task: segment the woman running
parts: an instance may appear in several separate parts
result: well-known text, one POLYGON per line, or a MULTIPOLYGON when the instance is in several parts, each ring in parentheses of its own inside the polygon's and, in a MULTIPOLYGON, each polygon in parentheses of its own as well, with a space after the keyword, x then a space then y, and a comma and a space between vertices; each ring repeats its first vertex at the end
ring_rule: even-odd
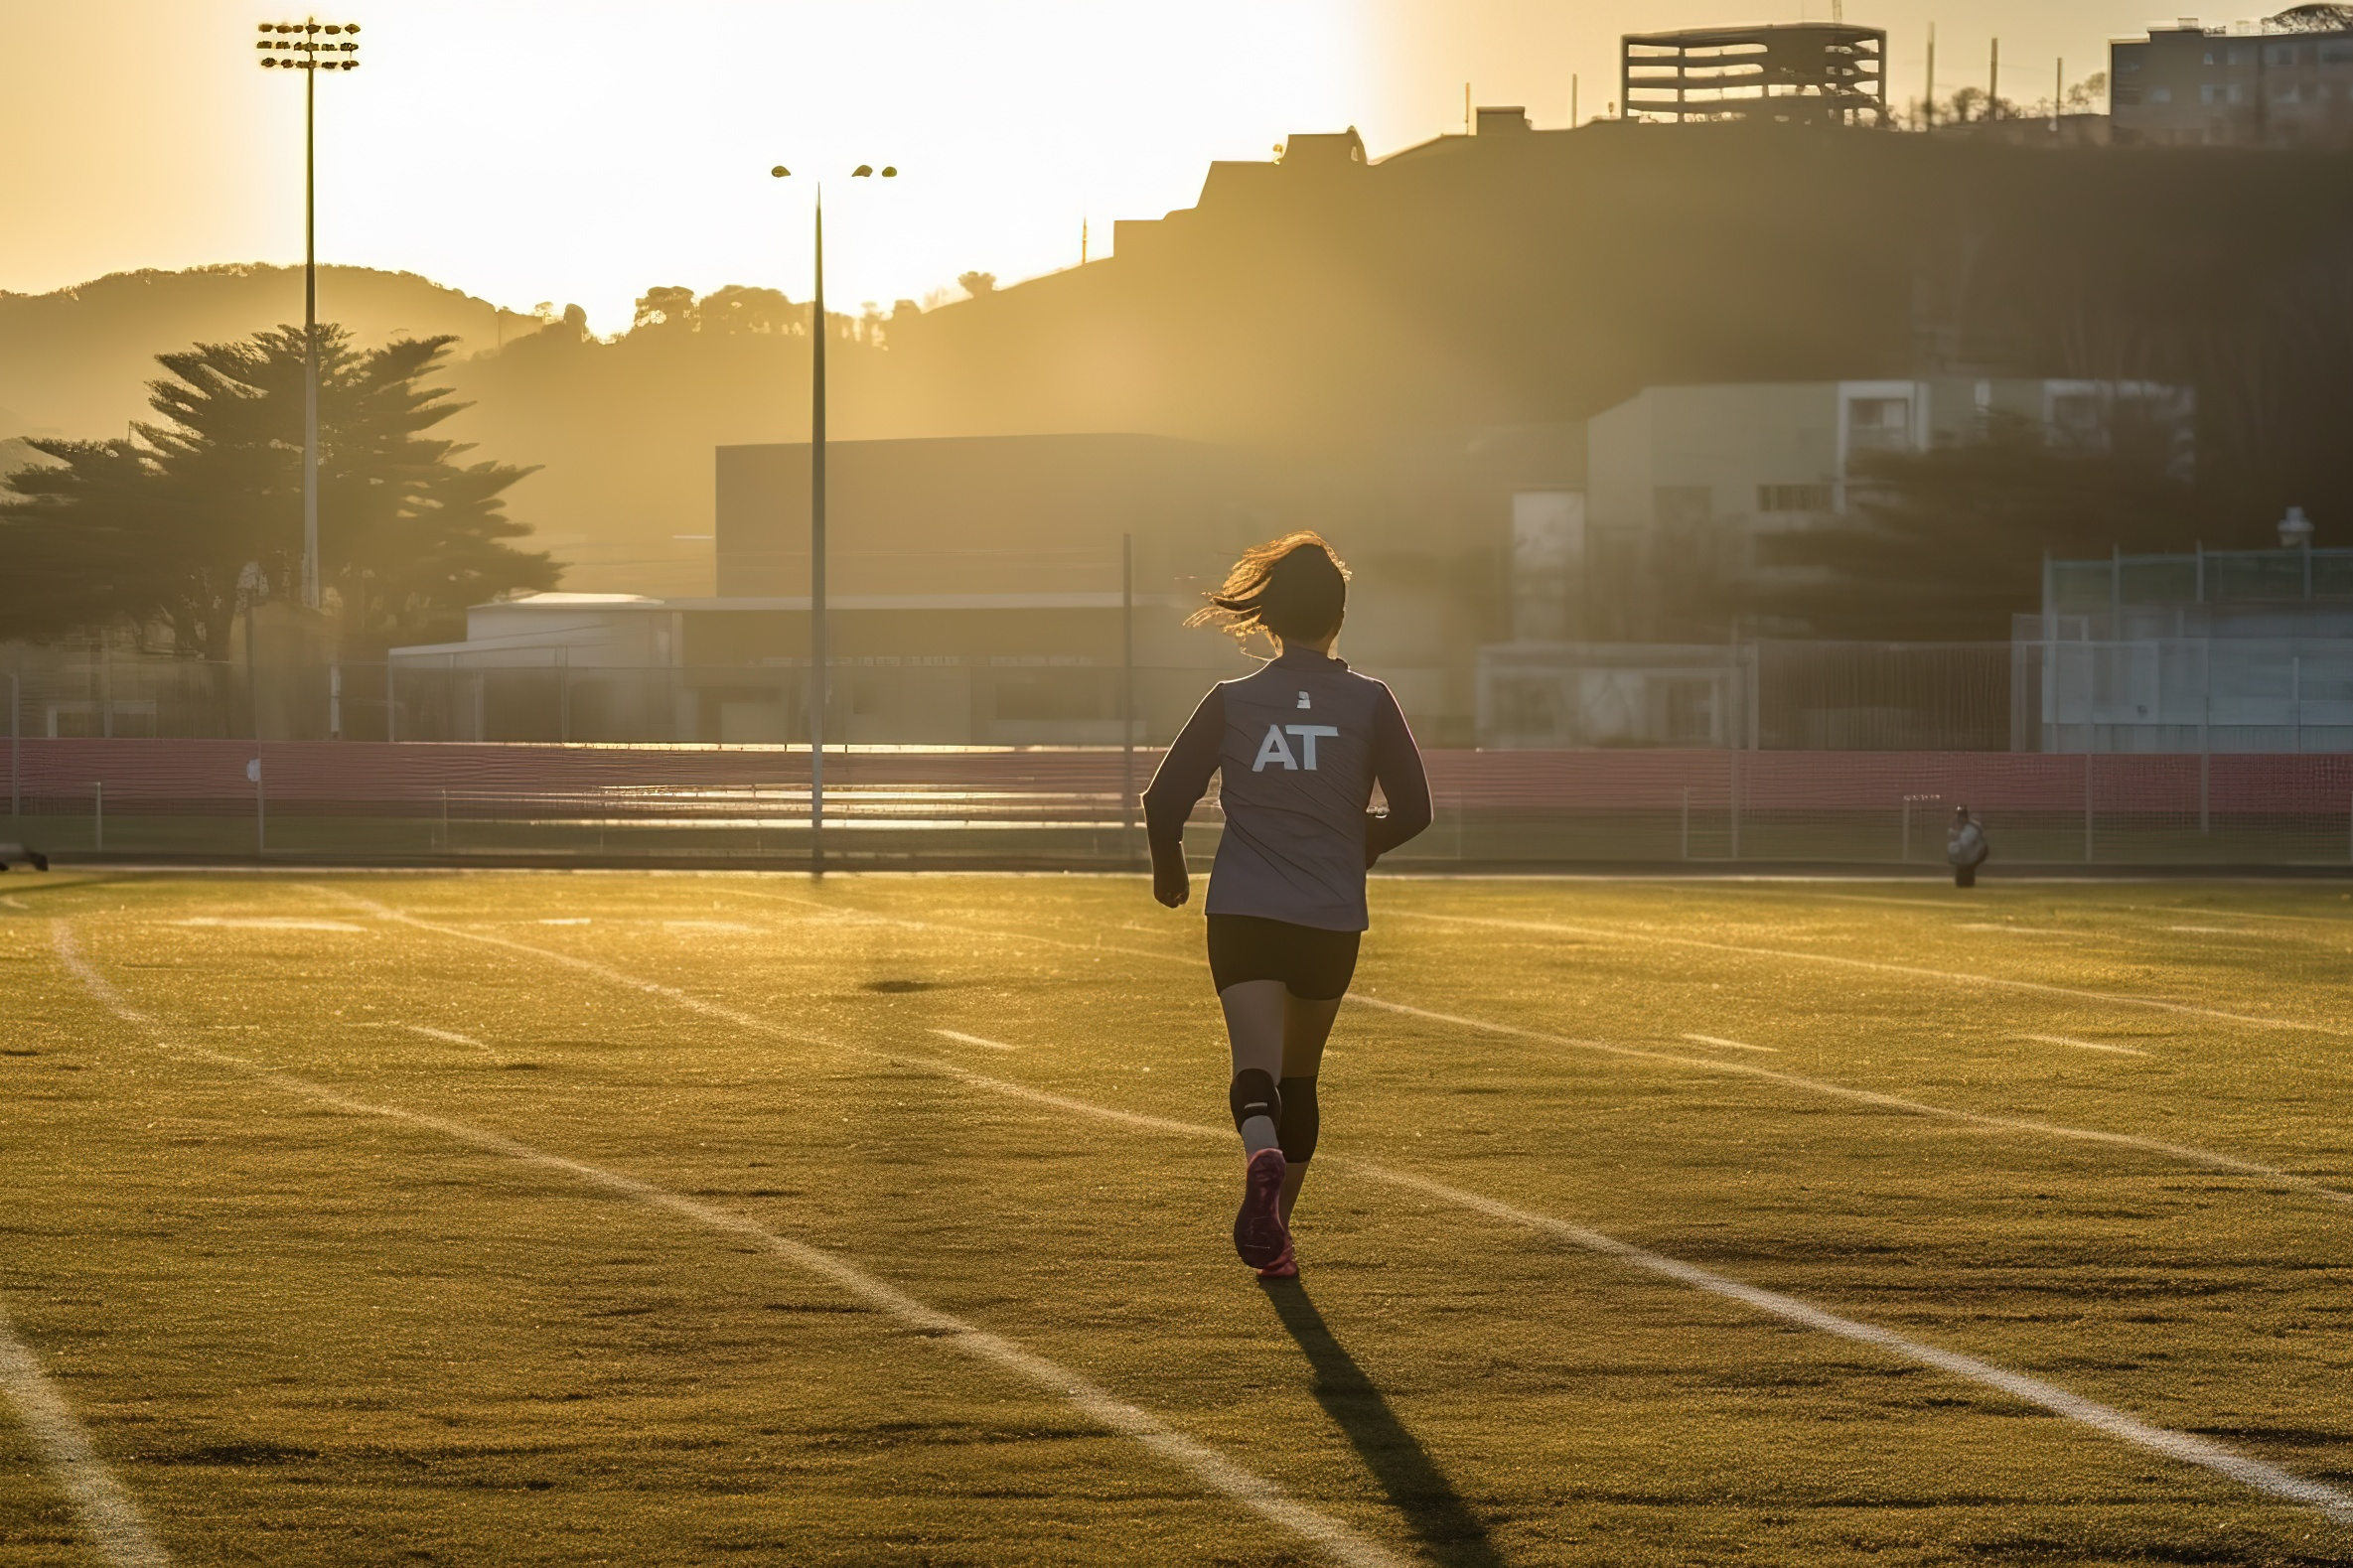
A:
POLYGON ((1428 785, 1417 749, 1392 691, 1331 655, 1345 613, 1347 570, 1319 534, 1301 531, 1248 550, 1189 626, 1215 623, 1240 640, 1263 631, 1279 654, 1255 673, 1214 686, 1164 758, 1143 797, 1157 901, 1173 910, 1190 897, 1181 831, 1217 773, 1226 822, 1207 896, 1208 955, 1232 1047, 1231 1107, 1246 1153, 1245 1195, 1234 1230, 1237 1251, 1265 1278, 1290 1278, 1298 1272, 1287 1224, 1318 1137, 1317 1075, 1324 1047, 1354 970, 1361 932, 1367 927, 1366 871, 1381 855, 1422 832, 1432 818, 1428 785), (1377 782, 1390 805, 1386 815, 1367 811, 1377 782))

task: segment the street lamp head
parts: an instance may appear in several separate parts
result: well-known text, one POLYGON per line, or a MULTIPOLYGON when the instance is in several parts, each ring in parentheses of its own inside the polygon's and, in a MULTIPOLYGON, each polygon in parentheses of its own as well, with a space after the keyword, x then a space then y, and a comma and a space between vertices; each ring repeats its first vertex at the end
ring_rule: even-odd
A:
POLYGON ((786 167, 780 164, 772 168, 772 177, 781 179, 790 177, 791 171, 786 167))
POLYGON ((882 178, 889 179, 895 179, 898 175, 898 171, 895 166, 885 166, 881 171, 882 178))
POLYGON ((860 178, 869 177, 875 173, 871 165, 861 164, 852 172, 852 178, 860 178))

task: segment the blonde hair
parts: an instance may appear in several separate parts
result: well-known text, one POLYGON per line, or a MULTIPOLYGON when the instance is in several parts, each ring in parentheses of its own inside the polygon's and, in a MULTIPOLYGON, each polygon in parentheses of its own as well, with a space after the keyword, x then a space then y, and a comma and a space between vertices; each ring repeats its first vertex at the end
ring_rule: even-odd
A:
POLYGON ((1324 538, 1312 530, 1299 530, 1244 551, 1220 589, 1204 596, 1211 602, 1186 620, 1185 627, 1213 625, 1242 641, 1260 630, 1283 641, 1314 641, 1338 630, 1345 613, 1348 570, 1324 538))

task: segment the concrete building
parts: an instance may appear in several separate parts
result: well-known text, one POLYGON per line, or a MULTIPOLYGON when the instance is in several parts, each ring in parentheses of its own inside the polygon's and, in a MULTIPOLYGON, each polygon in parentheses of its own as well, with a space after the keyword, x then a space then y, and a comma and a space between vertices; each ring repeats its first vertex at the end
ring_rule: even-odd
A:
MULTIPOLYGON (((1478 732, 1477 649, 1493 641, 1576 637, 1585 603, 1582 425, 1488 428, 1344 452, 1279 455, 1142 435, 1101 434, 841 442, 828 445, 828 609, 833 690, 825 732, 850 744, 1117 744, 1130 663, 1138 741, 1172 738, 1208 684, 1251 667, 1230 640, 1182 625, 1244 547, 1303 526, 1332 538, 1354 570, 1344 654, 1390 681, 1419 735, 1434 744, 1471 744, 1478 732)), ((704 599, 548 593, 471 609, 465 641, 393 649, 398 715, 411 738, 798 742, 808 734, 809 448, 783 443, 718 450, 716 594, 704 599)))
POLYGON ((1884 30, 1837 23, 1806 23, 1690 30, 1623 36, 1621 47, 1621 98, 1624 119, 1674 122, 1753 118, 1841 125, 1882 123, 1886 118, 1884 30))
POLYGON ((2193 19, 2111 45, 2111 97, 2114 137, 2119 142, 2169 145, 2353 145, 2353 6, 2306 4, 2256 23, 2208 27, 2193 19))
MULTIPOLYGON (((2353 752, 2353 549, 2316 549, 2300 543, 2275 550, 2219 551, 2046 563, 2041 614, 2016 618, 2013 690, 2036 711, 2021 714, 2021 747, 2051 752, 2353 752)), ((2283 538, 2309 532, 2298 511, 2283 528, 2283 538)))
POLYGON ((1777 535, 1834 525, 1849 512, 1855 460, 1870 453, 1918 451, 1968 441, 1999 419, 2032 423, 2052 442, 2101 446, 2132 421, 2161 430, 2182 473, 2194 460, 2194 394, 2158 383, 2060 379, 1933 377, 1918 379, 1650 387, 1589 421, 1586 495, 1588 637, 1643 641, 1677 634, 1677 587, 1735 581, 1769 581, 1799 569, 1772 565, 1764 543, 1777 535))

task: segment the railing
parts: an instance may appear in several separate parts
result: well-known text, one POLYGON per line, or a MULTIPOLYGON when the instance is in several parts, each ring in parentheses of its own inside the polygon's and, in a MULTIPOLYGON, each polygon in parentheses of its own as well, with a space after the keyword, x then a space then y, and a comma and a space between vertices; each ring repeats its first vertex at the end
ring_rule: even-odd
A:
MULTIPOLYGON (((1940 865, 1946 819, 1964 803, 1987 827, 2000 866, 2212 864, 2353 866, 2353 756, 2042 756, 1989 753, 1794 753, 1715 751, 1487 752, 1436 748, 1427 754, 1437 813, 1431 830, 1395 855, 1395 868, 1536 868, 1581 864, 1940 865)), ((238 858, 330 862, 802 865, 809 858, 808 751, 803 748, 38 740, 20 744, 6 835, 58 856, 238 858)), ((1135 867, 1144 849, 1123 756, 1116 748, 854 748, 827 754, 826 857, 839 865, 1135 867)), ((1214 846, 1219 822, 1214 796, 1196 815, 1195 852, 1214 846)), ((1133 758, 1135 779, 1148 779, 1156 752, 1133 758)))

